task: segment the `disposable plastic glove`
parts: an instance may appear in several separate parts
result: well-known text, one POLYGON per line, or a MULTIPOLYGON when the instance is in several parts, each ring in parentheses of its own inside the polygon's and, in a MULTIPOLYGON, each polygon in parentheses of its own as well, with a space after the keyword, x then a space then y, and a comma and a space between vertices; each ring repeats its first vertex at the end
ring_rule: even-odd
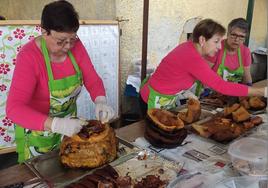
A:
POLYGON ((114 117, 114 110, 108 105, 107 104, 106 97, 102 96, 98 96, 95 100, 95 112, 97 120, 99 120, 103 123, 106 123, 107 122, 114 117))
POLYGON ((54 117, 52 121, 51 130, 53 133, 57 133, 65 135, 70 137, 78 133, 81 129, 84 122, 82 120, 78 119, 71 119, 70 117, 66 118, 62 118, 54 117))

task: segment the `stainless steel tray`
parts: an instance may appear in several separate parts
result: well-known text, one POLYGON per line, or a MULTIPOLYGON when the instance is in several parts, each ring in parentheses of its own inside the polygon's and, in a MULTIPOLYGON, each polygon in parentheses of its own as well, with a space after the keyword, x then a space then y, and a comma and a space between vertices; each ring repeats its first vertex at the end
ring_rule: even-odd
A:
POLYGON ((124 157, 116 161, 114 161, 112 165, 119 174, 120 176, 124 176, 128 175, 129 176, 133 179, 140 181, 140 180, 148 175, 154 175, 159 176, 161 180, 166 180, 170 181, 174 179, 181 170, 183 166, 183 163, 171 161, 166 159, 161 156, 146 150, 141 150, 124 157))
MULTIPOLYGON (((190 126, 188 130, 202 139, 211 142, 209 143, 214 143, 216 145, 222 146, 224 148, 228 146, 233 142, 243 137, 249 136, 250 135, 256 132, 259 126, 260 126, 264 123, 261 123, 261 124, 250 129, 243 133, 239 136, 229 141, 225 142, 219 142, 211 138, 207 138, 200 135, 195 131, 192 129, 195 129, 191 127, 190 126)), ((204 125, 203 124, 211 120, 217 116, 218 116, 222 113, 219 113, 215 115, 198 121, 192 124, 204 125)), ((254 117, 254 115, 250 116, 253 117, 254 117)))
MULTIPOLYGON (((133 181, 135 182, 140 180, 148 175, 154 175, 159 176, 160 180, 165 180, 169 182, 176 178, 178 174, 181 170, 183 166, 184 163, 182 163, 171 161, 160 156, 150 151, 140 149, 140 150, 134 152, 121 157, 114 161, 109 164, 118 172, 119 176, 130 176, 133 181)), ((91 171, 87 173, 86 173, 81 177, 73 181, 74 182, 75 182, 87 175, 88 175, 94 172, 94 170, 91 171)), ((71 183, 68 183, 63 186, 66 186, 70 184, 71 183)))
MULTIPOLYGON (((61 164, 59 157, 59 150, 54 150, 54 151, 46 153, 46 154, 35 157, 32 158, 26 161, 25 162, 25 163, 34 173, 39 179, 45 182, 48 186, 49 187, 63 187, 63 186, 81 178, 82 177, 86 174, 90 173, 93 169, 73 169, 65 167, 61 164)), ((139 149, 135 147, 130 143, 119 138, 118 141, 119 139, 118 161, 122 157, 138 150, 139 149)))

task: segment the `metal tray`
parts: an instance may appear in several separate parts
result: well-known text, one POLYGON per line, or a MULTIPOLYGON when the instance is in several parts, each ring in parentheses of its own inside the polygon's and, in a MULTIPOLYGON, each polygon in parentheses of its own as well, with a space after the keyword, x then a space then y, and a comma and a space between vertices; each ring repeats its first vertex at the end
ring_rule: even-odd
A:
MULTIPOLYGON (((119 176, 130 176, 131 178, 134 182, 139 181, 143 178, 144 178, 148 175, 154 175, 159 176, 160 179, 169 182, 176 178, 178 174, 181 170, 183 166, 183 163, 174 162, 164 158, 150 151, 140 149, 140 150, 137 151, 124 156, 119 158, 109 164, 118 172, 119 176)), ((90 174, 94 172, 94 170, 91 171, 87 173, 86 173, 81 177, 69 183, 63 185, 65 186, 69 185, 71 183, 75 182, 79 180, 85 176, 90 174)))
POLYGON ((183 163, 171 161, 164 158, 150 151, 145 150, 141 150, 141 151, 136 152, 122 158, 114 162, 113 166, 120 176, 124 176, 128 175, 129 176, 133 179, 140 181, 140 180, 148 175, 154 175, 159 176, 161 180, 165 180, 170 181, 174 179, 181 170, 183 166, 183 163))
MULTIPOLYGON (((54 151, 46 153, 46 154, 34 157, 26 161, 25 162, 26 166, 30 168, 33 172, 40 180, 41 181, 45 181, 49 188, 50 187, 62 187, 74 181, 79 179, 85 175, 86 174, 90 173, 93 169, 73 169, 65 167, 61 164, 59 157, 59 150, 54 150, 54 151)), ((135 147, 130 143, 125 143, 127 141, 123 141, 124 143, 122 143, 122 138, 119 138, 119 149, 117 154, 118 158, 117 160, 124 156, 139 150, 139 149, 135 147)))
MULTIPOLYGON (((250 129, 243 133, 239 136, 229 141, 224 142, 220 142, 215 140, 211 138, 207 138, 200 135, 193 129, 195 128, 189 127, 188 129, 191 133, 195 134, 201 138, 214 144, 219 145, 223 147, 227 146, 231 143, 243 137, 245 137, 254 133, 257 131, 258 127, 262 125, 264 123, 261 123, 261 124, 250 129)), ((221 116, 221 113, 219 113, 213 116, 209 117, 208 117, 202 120, 198 121, 193 124, 196 124, 201 125, 201 126, 210 121, 214 118, 221 116)), ((254 115, 251 115, 251 117, 254 117, 254 115)))

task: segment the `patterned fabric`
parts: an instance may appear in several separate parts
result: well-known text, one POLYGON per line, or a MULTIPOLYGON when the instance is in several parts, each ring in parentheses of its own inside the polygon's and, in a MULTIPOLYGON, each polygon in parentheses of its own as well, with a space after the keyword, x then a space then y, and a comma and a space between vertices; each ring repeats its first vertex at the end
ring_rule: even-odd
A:
POLYGON ((41 34, 41 30, 40 26, 0 26, 0 149, 8 147, 15 146, 15 140, 14 125, 12 121, 6 116, 5 107, 6 109, 6 102, 8 93, 12 78, 13 73, 16 63, 16 58, 17 54, 20 50, 23 45, 37 36, 41 34))

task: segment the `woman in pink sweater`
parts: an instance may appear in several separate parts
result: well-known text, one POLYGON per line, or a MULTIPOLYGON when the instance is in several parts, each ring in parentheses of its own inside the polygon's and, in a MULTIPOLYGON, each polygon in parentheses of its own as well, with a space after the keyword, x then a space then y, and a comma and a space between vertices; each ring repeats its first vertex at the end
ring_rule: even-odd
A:
POLYGON ((66 1, 55 1, 45 6, 43 10, 41 22, 42 34, 25 45, 18 54, 16 65, 8 98, 6 111, 9 118, 16 123, 15 129, 16 135, 15 134, 19 163, 31 157, 51 150, 58 147, 61 139, 61 135, 71 136, 79 132, 83 124, 83 120, 69 118, 76 114, 76 100, 81 90, 83 84, 90 94, 92 101, 94 101, 96 106, 96 118, 105 122, 112 118, 113 114, 113 110, 106 102, 105 91, 102 80, 97 74, 83 45, 76 34, 79 27, 78 15, 73 6, 66 1), (104 114, 101 120, 100 113, 104 114))
POLYGON ((225 33, 224 27, 210 19, 205 19, 198 23, 194 29, 193 34, 193 41, 186 42, 178 46, 169 53, 161 62, 153 74, 142 87, 140 93, 144 103, 147 103, 148 108, 171 108, 175 106, 175 103, 178 97, 185 95, 189 96, 189 93, 185 91, 191 88, 197 79, 202 83, 212 88, 216 91, 223 94, 233 96, 246 96, 251 95, 262 96, 267 95, 264 88, 260 88, 248 87, 248 86, 225 81, 212 70, 204 58, 206 56, 214 56, 221 48, 221 40, 225 33))
MULTIPOLYGON (((252 79, 250 71, 251 61, 251 53, 248 47, 243 44, 248 34, 249 27, 247 21, 243 18, 236 18, 231 21, 228 26, 227 38, 221 42, 222 48, 213 56, 207 56, 206 58, 211 64, 213 66, 212 69, 225 80, 233 82, 242 83, 251 86, 252 84, 252 79)), ((195 93, 198 97, 201 93, 201 97, 203 94, 204 96, 209 94, 209 89, 205 89, 205 92, 202 93, 203 89, 203 85, 199 82, 198 82, 195 93)))
POLYGON ((252 85, 252 78, 250 73, 251 57, 250 49, 243 44, 245 40, 248 33, 248 25, 247 21, 243 18, 238 18, 233 20, 228 24, 228 28, 227 39, 222 41, 222 48, 212 57, 207 58, 213 65, 214 63, 213 70, 219 74, 224 80, 236 82, 243 83, 250 86, 252 85))

